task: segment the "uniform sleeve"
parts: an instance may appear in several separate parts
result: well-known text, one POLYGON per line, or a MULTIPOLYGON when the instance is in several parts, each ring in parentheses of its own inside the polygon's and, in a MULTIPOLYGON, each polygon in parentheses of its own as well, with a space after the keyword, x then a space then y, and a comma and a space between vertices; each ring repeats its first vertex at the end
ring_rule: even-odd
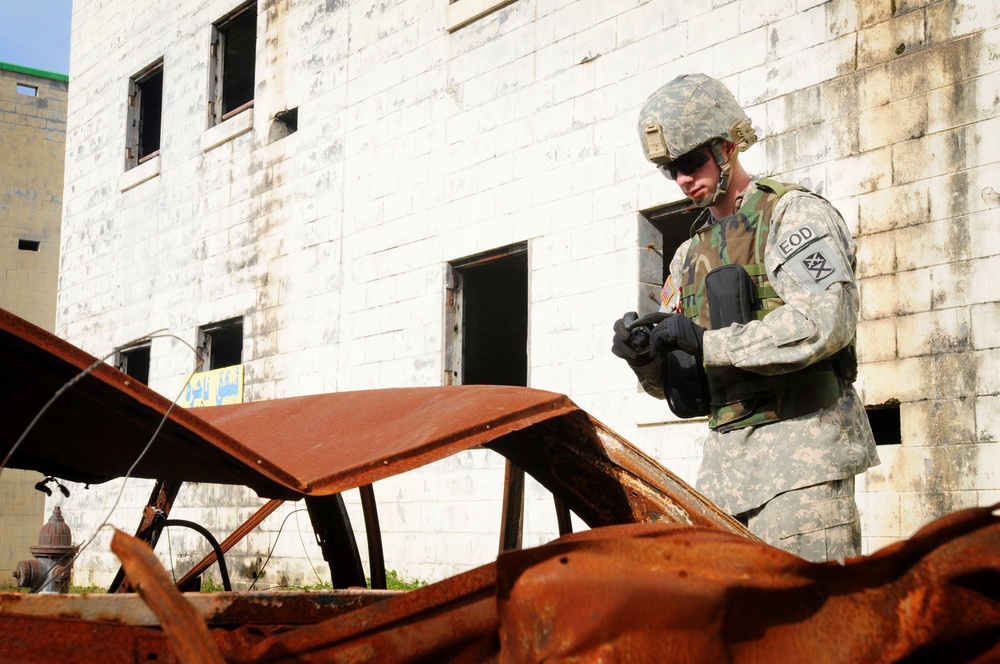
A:
POLYGON ((706 332, 704 339, 704 356, 706 365, 733 366, 763 374, 779 374, 797 370, 834 354, 854 340, 859 306, 858 292, 854 279, 855 245, 841 216, 826 199, 804 192, 794 191, 788 193, 779 201, 765 248, 764 261, 771 283, 784 304, 762 320, 706 332))

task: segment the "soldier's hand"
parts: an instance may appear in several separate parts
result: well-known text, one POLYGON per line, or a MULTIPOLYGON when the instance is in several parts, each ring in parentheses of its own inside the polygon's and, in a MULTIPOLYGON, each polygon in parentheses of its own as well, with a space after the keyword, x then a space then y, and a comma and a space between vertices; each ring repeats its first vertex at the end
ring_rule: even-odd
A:
POLYGON ((628 312, 614 324, 614 334, 612 353, 625 360, 634 367, 644 365, 659 358, 650 353, 650 336, 654 326, 671 314, 656 312, 639 317, 636 312, 628 312))
POLYGON ((633 339, 632 325, 638 318, 638 314, 634 312, 628 312, 613 324, 614 333, 612 350, 613 354, 625 360, 630 364, 644 364, 650 361, 648 339, 648 332, 644 344, 641 338, 633 339))
POLYGON ((661 356, 667 352, 677 349, 684 351, 699 358, 703 357, 703 339, 705 328, 695 323, 685 316, 680 314, 673 314, 660 322, 653 329, 650 340, 650 349, 654 356, 661 356))

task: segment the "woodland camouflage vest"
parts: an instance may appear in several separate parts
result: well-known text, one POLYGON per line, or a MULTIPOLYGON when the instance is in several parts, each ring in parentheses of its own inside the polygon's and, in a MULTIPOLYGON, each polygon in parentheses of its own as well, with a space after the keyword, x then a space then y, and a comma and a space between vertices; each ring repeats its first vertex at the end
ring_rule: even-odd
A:
MULTIPOLYGON (((694 232, 682 267, 681 305, 684 314, 707 329, 712 329, 708 299, 705 295, 705 278, 711 270, 724 265, 741 264, 750 276, 756 289, 759 307, 753 314, 759 321, 783 304, 769 281, 763 258, 773 212, 780 197, 790 189, 804 189, 797 185, 784 185, 773 180, 761 179, 756 193, 749 197, 735 214, 703 226, 694 232)), ((710 428, 725 431, 783 420, 812 412, 835 402, 842 393, 844 381, 840 376, 851 372, 841 364, 853 355, 853 346, 836 358, 819 362, 804 369, 786 374, 767 376, 731 367, 706 366, 711 399, 710 428)))

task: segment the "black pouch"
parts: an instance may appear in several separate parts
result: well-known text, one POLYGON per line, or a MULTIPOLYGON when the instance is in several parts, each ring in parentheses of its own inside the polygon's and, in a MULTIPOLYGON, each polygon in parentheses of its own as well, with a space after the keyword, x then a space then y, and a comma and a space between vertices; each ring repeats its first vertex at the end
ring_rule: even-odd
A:
MULTIPOLYGON (((706 275, 705 290, 710 312, 711 329, 724 329, 734 323, 744 324, 755 318, 755 312, 760 306, 752 279, 742 265, 732 264, 715 268, 706 275)), ((708 415, 711 411, 711 399, 707 375, 701 362, 684 351, 676 350, 665 354, 662 360, 664 390, 667 402, 672 412, 679 417, 688 418, 708 415)))
POLYGON ((710 315, 711 329, 715 330, 727 328, 734 323, 746 324, 755 318, 760 305, 752 279, 742 265, 730 264, 713 269, 705 276, 705 295, 708 300, 710 315))

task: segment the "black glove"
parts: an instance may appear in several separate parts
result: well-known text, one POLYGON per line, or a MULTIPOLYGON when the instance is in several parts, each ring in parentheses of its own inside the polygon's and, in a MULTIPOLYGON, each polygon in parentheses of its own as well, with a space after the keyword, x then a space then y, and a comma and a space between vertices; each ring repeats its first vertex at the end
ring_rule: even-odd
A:
POLYGON ((645 315, 640 318, 636 312, 628 312, 613 325, 614 333, 612 350, 613 354, 625 360, 633 367, 644 366, 655 359, 650 353, 650 336, 653 326, 669 314, 657 312, 645 315))
POLYGON ((703 339, 705 328, 695 323, 682 314, 673 314, 656 325, 652 332, 649 345, 652 353, 658 357, 667 352, 677 349, 681 350, 701 359, 703 355, 703 339))

